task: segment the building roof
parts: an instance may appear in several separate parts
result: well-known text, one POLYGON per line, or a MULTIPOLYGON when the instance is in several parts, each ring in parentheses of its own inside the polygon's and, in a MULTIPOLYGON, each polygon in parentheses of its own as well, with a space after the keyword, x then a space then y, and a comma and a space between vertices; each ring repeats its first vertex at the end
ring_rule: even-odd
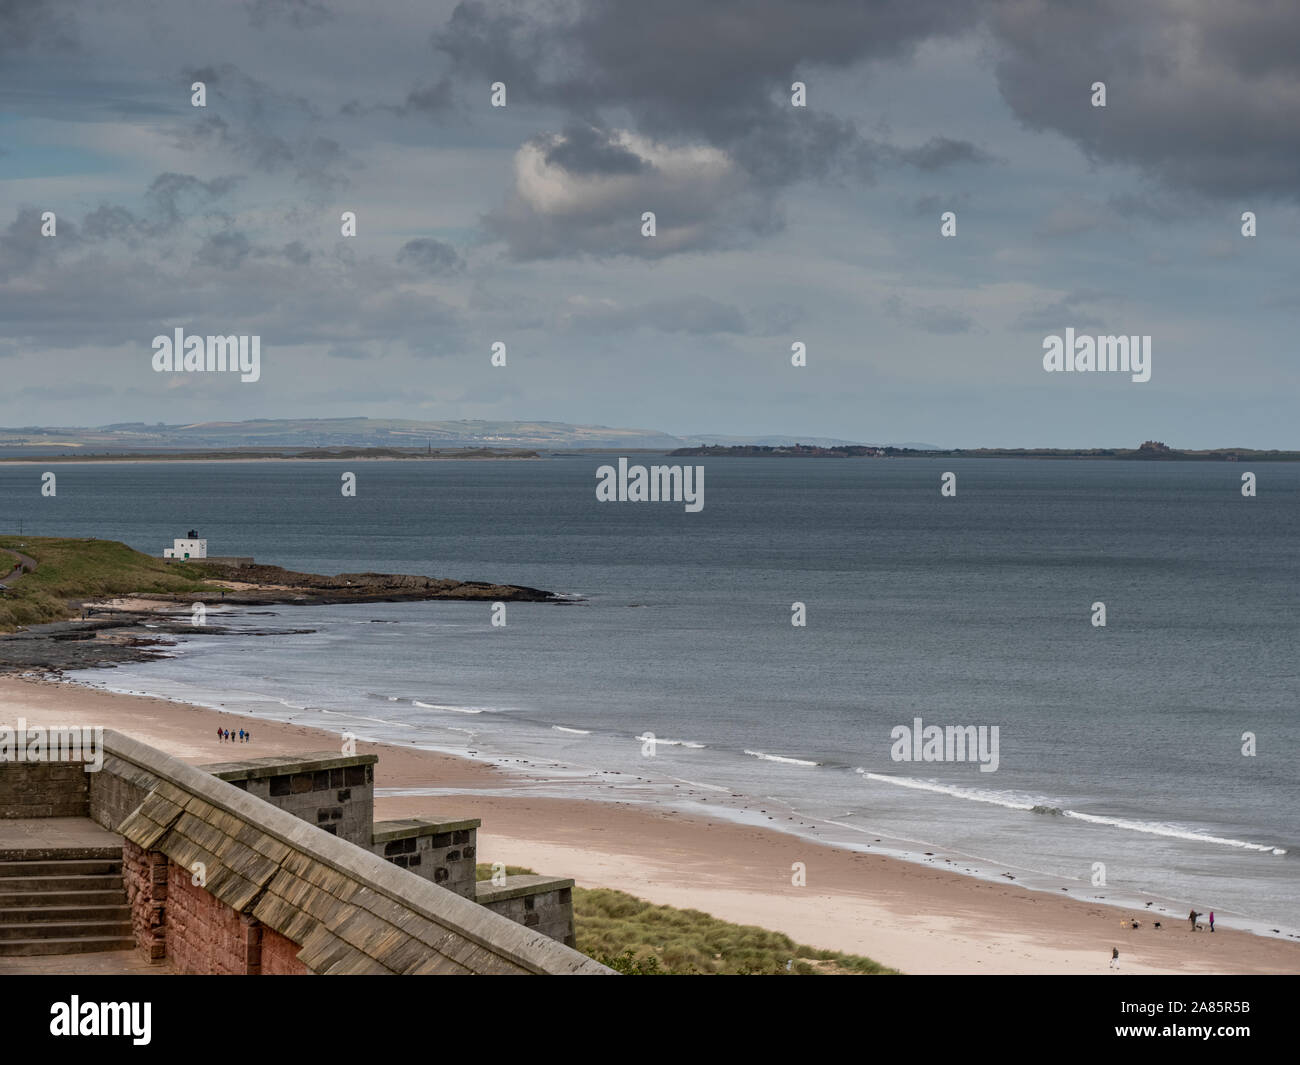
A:
POLYGON ((325 974, 543 973, 606 974, 612 971, 580 953, 417 876, 190 765, 118 733, 105 730, 103 746, 114 762, 110 769, 150 788, 147 796, 117 830, 141 848, 159 851, 188 871, 203 863, 204 889, 234 909, 248 914, 302 946, 298 958, 313 972, 325 974))

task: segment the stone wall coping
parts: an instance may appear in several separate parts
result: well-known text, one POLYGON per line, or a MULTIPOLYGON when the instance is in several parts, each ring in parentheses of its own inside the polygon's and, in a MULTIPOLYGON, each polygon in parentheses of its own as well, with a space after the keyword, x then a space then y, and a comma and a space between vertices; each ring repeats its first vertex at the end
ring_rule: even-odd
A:
POLYGON ((373 828, 372 842, 376 844, 388 842, 399 839, 474 829, 481 827, 481 819, 475 818, 452 820, 438 820, 423 818, 410 818, 375 822, 373 828))
POLYGON ((314 752, 300 755, 282 755, 230 762, 205 764, 198 768, 226 781, 258 779, 360 765, 370 765, 378 762, 378 756, 373 754, 355 755, 339 755, 333 752, 314 752))
POLYGON ((575 883, 573 879, 550 877, 539 874, 517 874, 508 876, 504 885, 496 886, 490 880, 478 881, 476 885, 475 899, 478 904, 484 905, 521 897, 572 888, 575 883))
POLYGON ((256 829, 402 906, 524 969, 549 974, 611 974, 612 970, 568 947, 436 885, 364 849, 335 836, 199 768, 116 731, 105 729, 102 739, 105 751, 248 823, 256 829))

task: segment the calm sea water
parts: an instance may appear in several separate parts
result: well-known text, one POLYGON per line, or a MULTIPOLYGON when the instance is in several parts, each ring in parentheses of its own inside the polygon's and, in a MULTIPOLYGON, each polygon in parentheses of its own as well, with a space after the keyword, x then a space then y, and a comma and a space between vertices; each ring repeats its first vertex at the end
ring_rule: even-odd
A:
POLYGON ((860 847, 872 847, 1085 897, 1144 900, 1154 894, 1248 927, 1300 932, 1300 710, 1300 541, 1300 466, 996 460, 707 460, 705 510, 688 515, 680 504, 599 504, 595 497, 596 455, 527 462, 59 465, 57 497, 42 498, 37 467, 0 467, 4 531, 113 538, 154 554, 194 526, 212 550, 314 572, 393 571, 525 584, 586 597, 574 606, 509 604, 505 628, 492 628, 488 604, 441 603, 295 608, 229 619, 237 627, 317 629, 309 635, 186 638, 172 660, 87 673, 86 680, 402 742, 568 767, 552 773, 552 794, 591 794, 594 783, 636 784, 618 796, 690 806, 860 847), (1000 764, 995 774, 968 763, 894 762, 890 731, 918 717, 927 724, 999 726, 1000 764), (1258 498, 1240 496, 1243 470, 1259 475, 1258 498), (940 497, 940 473, 957 472, 957 497, 940 497), (355 499, 338 491, 343 470, 359 474, 355 499), (791 626, 793 602, 807 604, 807 627, 791 626), (1107 627, 1090 624, 1093 602, 1106 603, 1107 627), (653 759, 642 756, 645 731, 660 739, 653 759), (1257 756, 1242 756, 1244 732, 1256 735, 1257 756), (1106 886, 1093 886, 1094 863, 1105 863, 1106 886))

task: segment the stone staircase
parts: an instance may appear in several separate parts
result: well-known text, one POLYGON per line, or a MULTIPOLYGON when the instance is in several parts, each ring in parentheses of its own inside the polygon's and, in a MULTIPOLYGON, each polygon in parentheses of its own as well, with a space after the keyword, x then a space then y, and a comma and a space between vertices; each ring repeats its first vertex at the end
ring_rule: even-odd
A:
POLYGON ((130 909, 126 900, 120 848, 79 848, 75 857, 53 856, 50 851, 0 852, 0 957, 71 954, 128 949, 135 947, 130 909))

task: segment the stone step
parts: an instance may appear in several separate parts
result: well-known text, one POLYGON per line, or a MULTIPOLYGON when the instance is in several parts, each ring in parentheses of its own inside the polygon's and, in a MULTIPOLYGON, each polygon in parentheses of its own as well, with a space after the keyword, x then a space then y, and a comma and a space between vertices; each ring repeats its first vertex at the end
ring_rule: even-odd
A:
POLYGON ((51 906, 0 908, 0 924, 89 921, 87 922, 131 920, 131 910, 129 904, 92 905, 51 906))
POLYGON ((23 877, 53 875, 122 875, 122 862, 120 856, 115 859, 91 859, 12 861, 0 861, 0 881, 10 877, 23 877))
POLYGON ((119 905, 126 902, 125 888, 120 883, 116 890, 48 891, 30 891, 10 892, 0 891, 0 910, 15 907, 30 907, 92 905, 119 905))
POLYGON ((64 845, 27 845, 19 847, 0 847, 0 862, 13 861, 17 862, 45 860, 53 861, 93 859, 122 860, 122 849, 120 844, 115 846, 81 845, 72 846, 64 845))
POLYGON ((85 875, 81 874, 65 875, 58 874, 29 877, 7 877, 0 881, 0 892, 42 892, 106 890, 123 887, 123 879, 121 873, 104 875, 85 875))
POLYGON ((0 956, 11 957, 70 954, 134 949, 135 945, 134 937, 126 936, 92 937, 87 936, 56 939, 0 940, 0 956))
POLYGON ((34 922, 11 924, 0 923, 0 942, 19 940, 73 939, 86 937, 97 938, 130 937, 134 934, 130 918, 126 920, 108 921, 34 922))

